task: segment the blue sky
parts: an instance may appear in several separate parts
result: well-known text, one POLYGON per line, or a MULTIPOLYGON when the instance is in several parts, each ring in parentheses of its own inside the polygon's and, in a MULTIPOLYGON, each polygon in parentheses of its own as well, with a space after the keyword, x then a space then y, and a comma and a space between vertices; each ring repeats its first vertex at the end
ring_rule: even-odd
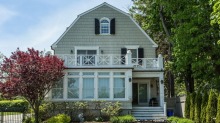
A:
POLYGON ((77 16, 83 12, 88 10, 104 2, 106 2, 128 13, 128 8, 132 6, 132 0, 0 0, 0 52, 4 55, 8 57, 19 47, 22 50, 26 51, 28 47, 43 51, 44 50, 48 51, 51 50, 50 46, 56 41, 70 24, 75 20, 77 16))

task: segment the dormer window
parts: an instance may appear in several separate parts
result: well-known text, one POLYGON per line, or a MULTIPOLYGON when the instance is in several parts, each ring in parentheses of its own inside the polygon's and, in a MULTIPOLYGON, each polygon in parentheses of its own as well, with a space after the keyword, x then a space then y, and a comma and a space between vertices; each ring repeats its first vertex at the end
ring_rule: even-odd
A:
POLYGON ((115 18, 111 19, 104 17, 100 19, 95 18, 95 34, 99 34, 103 35, 110 34, 115 34, 115 18))
POLYGON ((100 34, 110 34, 110 22, 108 18, 102 18, 100 21, 100 34))

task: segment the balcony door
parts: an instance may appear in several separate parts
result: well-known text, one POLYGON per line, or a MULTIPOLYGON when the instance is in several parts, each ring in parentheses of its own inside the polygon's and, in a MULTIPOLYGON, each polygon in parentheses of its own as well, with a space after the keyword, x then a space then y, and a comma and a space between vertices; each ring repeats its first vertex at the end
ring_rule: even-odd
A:
POLYGON ((95 59, 97 52, 97 50, 77 50, 77 63, 83 65, 84 66, 88 66, 95 65, 96 61, 95 62, 96 57, 95 59))

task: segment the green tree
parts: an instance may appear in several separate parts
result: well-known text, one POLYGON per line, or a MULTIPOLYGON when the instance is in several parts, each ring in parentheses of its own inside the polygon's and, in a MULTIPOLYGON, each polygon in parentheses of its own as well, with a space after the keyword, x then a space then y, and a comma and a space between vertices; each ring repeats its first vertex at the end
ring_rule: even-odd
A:
POLYGON ((194 117, 195 113, 194 115, 195 111, 195 101, 196 93, 194 92, 190 94, 190 119, 193 120, 194 120, 194 117))
POLYGON ((185 83, 186 90, 191 93, 194 92, 194 88, 219 88, 219 84, 216 83, 220 80, 220 45, 218 43, 219 37, 219 26, 213 25, 210 24, 210 17, 214 13, 219 13, 212 10, 213 5, 218 6, 219 4, 205 0, 193 0, 189 1, 177 0, 174 1, 170 0, 163 1, 163 0, 134 0, 134 5, 131 10, 132 15, 145 30, 146 32, 150 34, 153 38, 159 45, 159 50, 163 49, 165 56, 170 56, 170 48, 172 51, 172 57, 165 57, 165 66, 168 66, 169 69, 166 69, 165 74, 166 76, 170 69, 175 73, 175 77, 176 83, 185 83), (166 48, 162 45, 160 45, 160 42, 167 43, 166 48), (169 62, 172 63, 170 68, 169 62))
POLYGON ((211 89, 209 93, 208 103, 206 109, 206 123, 215 123, 214 119, 216 116, 217 109, 216 111, 217 107, 217 95, 215 90, 211 89))
POLYGON ((196 94, 195 101, 195 110, 194 117, 195 115, 194 120, 196 123, 201 123, 200 117, 201 111, 201 105, 202 101, 200 100, 202 100, 202 96, 200 91, 199 90, 196 94))
POLYGON ((185 113, 184 111, 185 115, 184 113, 185 118, 190 118, 190 104, 191 104, 190 102, 191 98, 190 93, 187 93, 185 104, 185 113))
POLYGON ((201 110, 200 119, 201 123, 206 123, 206 110, 208 99, 208 93, 206 92, 204 92, 202 97, 201 110))
POLYGON ((220 123, 220 95, 218 95, 218 98, 217 109, 216 122, 216 123, 220 123))

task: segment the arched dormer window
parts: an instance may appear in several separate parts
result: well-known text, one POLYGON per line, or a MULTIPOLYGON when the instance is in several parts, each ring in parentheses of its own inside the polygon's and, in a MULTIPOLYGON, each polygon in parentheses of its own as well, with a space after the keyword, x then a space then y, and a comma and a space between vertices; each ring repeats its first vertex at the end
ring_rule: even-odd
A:
POLYGON ((104 19, 103 17, 100 21, 100 34, 110 34, 110 20, 109 19, 104 17, 104 19))
POLYGON ((115 18, 112 18, 111 20, 105 17, 101 18, 102 19, 95 18, 95 34, 97 35, 102 34, 100 35, 104 34, 102 35, 108 34, 106 35, 111 34, 113 34, 114 36, 115 32, 115 18))

